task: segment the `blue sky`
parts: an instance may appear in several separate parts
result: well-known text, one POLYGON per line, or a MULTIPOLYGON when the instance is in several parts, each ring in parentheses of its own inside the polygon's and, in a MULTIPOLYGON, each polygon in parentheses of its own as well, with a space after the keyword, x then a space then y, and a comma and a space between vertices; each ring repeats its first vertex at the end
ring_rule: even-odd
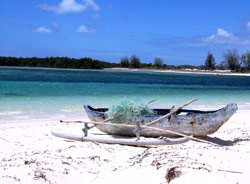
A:
POLYGON ((236 48, 240 55, 250 49, 250 0, 159 0, 155 1, 151 0, 35 0, 0 0, 0 17, 1 21, 0 36, 0 56, 33 57, 62 56, 74 58, 90 57, 104 61, 115 62, 120 62, 121 57, 127 56, 129 57, 134 54, 140 58, 142 62, 146 63, 153 62, 155 57, 159 57, 163 59, 164 63, 178 65, 182 64, 203 65, 209 50, 214 55, 217 63, 219 63, 223 60, 222 55, 230 49, 236 48))

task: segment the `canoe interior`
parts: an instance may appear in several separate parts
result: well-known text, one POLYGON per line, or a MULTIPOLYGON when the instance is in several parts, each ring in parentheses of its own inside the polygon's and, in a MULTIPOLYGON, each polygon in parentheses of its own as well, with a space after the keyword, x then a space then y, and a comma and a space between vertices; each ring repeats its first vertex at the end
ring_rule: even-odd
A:
MULTIPOLYGON (((212 113, 219 111, 220 109, 219 110, 211 111, 206 111, 192 110, 184 109, 180 109, 180 110, 175 113, 175 114, 186 113, 197 113, 201 114, 212 113)), ((153 109, 153 110, 156 114, 157 115, 164 115, 170 112, 170 109, 153 109)), ((94 111, 104 113, 108 111, 108 108, 94 108, 89 105, 86 106, 92 111, 94 111)))

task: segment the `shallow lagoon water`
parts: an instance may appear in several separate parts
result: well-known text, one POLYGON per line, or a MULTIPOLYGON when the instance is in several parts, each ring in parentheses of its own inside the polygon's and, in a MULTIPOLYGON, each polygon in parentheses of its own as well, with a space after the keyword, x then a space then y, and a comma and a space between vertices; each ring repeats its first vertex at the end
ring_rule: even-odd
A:
POLYGON ((180 105, 194 98, 198 98, 198 100, 188 107, 196 109, 214 109, 222 107, 229 103, 237 103, 241 109, 249 108, 250 104, 250 77, 244 76, 207 75, 201 74, 189 74, 167 73, 119 71, 107 70, 85 70, 33 68, 0 67, 0 122, 43 120, 78 119, 84 118, 85 116, 82 106, 84 104, 89 104, 95 107, 108 107, 122 100, 131 99, 135 100, 139 99, 146 102, 152 99, 158 99, 150 106, 160 108, 170 108, 174 105, 180 105))

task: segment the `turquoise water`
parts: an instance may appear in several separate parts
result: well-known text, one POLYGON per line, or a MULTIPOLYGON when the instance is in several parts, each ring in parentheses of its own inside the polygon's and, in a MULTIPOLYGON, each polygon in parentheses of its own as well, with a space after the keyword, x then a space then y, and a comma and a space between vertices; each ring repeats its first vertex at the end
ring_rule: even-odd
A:
POLYGON ((0 122, 38 120, 82 119, 84 115, 82 104, 89 104, 95 107, 107 107, 119 101, 126 99, 139 99, 146 102, 152 99, 158 99, 150 106, 154 107, 169 108, 173 105, 180 105, 194 98, 198 98, 198 101, 192 104, 189 108, 200 109, 212 109, 224 106, 229 103, 234 102, 238 104, 241 108, 249 108, 250 104, 250 77, 242 76, 203 75, 193 74, 158 73, 150 72, 132 72, 100 70, 72 70, 62 69, 22 68, 0 67, 0 122))

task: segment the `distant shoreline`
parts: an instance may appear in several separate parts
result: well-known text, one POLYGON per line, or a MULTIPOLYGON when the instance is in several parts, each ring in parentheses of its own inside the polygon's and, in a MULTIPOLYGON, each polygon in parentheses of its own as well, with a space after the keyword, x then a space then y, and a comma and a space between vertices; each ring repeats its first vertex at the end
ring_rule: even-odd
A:
POLYGON ((192 69, 173 70, 164 69, 166 70, 160 69, 155 69, 137 68, 117 68, 119 67, 114 68, 94 69, 67 68, 59 68, 41 67, 36 67, 18 66, 0 66, 0 69, 9 68, 16 68, 31 69, 29 68, 36 69, 57 70, 75 70, 79 71, 84 70, 104 70, 123 71, 142 72, 147 72, 166 73, 171 73, 196 74, 202 74, 215 75, 219 75, 238 76, 250 76, 250 73, 235 73, 231 72, 228 70, 217 70, 211 71, 192 69))
POLYGON ((194 74, 201 74, 218 75, 222 75, 239 76, 249 76, 250 78, 250 73, 235 73, 231 72, 228 70, 219 70, 209 71, 193 69, 174 70, 170 70, 154 69, 145 69, 141 68, 137 69, 133 68, 106 68, 103 70, 110 70, 125 71, 142 72, 150 72, 167 73, 182 73, 187 74, 185 73, 194 74))

